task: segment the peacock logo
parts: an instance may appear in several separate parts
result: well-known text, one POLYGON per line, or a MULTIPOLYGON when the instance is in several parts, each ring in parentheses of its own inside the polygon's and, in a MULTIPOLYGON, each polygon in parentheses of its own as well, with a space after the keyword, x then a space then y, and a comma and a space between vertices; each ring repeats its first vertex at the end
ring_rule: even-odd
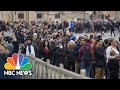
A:
POLYGON ((17 55, 16 53, 11 56, 13 57, 8 57, 7 60, 7 62, 4 66, 5 69, 8 70, 29 70, 33 67, 32 66, 29 62, 29 58, 28 57, 24 57, 24 55, 22 54, 17 55))

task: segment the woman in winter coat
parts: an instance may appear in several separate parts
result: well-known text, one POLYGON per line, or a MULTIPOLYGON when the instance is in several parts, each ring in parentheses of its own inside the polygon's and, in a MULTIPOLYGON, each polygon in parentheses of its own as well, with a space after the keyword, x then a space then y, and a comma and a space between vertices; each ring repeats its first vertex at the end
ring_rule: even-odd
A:
POLYGON ((44 61, 47 61, 47 59, 50 59, 51 65, 53 61, 53 51, 51 47, 50 46, 49 42, 46 40, 43 41, 43 46, 42 47, 39 51, 41 59, 42 57, 44 61))
POLYGON ((56 66, 60 67, 59 66, 60 62, 61 63, 65 66, 66 61, 66 57, 65 48, 64 49, 63 44, 59 44, 58 47, 55 52, 56 58, 56 66))
POLYGON ((106 62, 105 64, 106 60, 105 62, 105 57, 104 53, 105 55, 105 50, 103 46, 103 40, 102 39, 98 39, 96 42, 96 47, 95 45, 94 50, 95 64, 95 78, 98 79, 103 79, 105 70, 105 68, 106 62))
POLYGON ((74 41, 71 40, 70 43, 69 41, 66 49, 67 61, 67 69, 72 71, 75 72, 75 61, 74 50, 74 46, 73 48, 74 44, 74 41))

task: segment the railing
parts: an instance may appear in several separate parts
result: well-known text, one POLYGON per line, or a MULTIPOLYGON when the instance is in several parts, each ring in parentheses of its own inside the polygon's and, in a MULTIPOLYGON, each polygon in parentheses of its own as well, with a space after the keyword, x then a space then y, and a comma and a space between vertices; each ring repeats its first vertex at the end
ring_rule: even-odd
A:
POLYGON ((32 70, 31 68, 32 74, 31 76, 23 76, 19 79, 91 79, 85 76, 86 75, 85 71, 86 72, 85 70, 81 70, 81 74, 78 74, 71 71, 67 70, 63 68, 63 64, 60 64, 60 67, 57 67, 50 64, 50 60, 47 60, 47 62, 42 61, 42 60, 35 57, 28 56, 30 60, 30 62, 32 65, 32 70))

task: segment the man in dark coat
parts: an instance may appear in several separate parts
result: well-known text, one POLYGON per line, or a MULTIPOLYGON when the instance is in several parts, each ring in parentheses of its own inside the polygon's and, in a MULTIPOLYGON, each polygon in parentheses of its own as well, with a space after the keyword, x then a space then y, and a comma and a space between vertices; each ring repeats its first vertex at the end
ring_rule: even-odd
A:
POLYGON ((115 37, 115 31, 114 33, 115 29, 115 28, 112 24, 111 22, 110 26, 111 32, 111 37, 113 32, 114 35, 115 37))
POLYGON ((60 67, 59 66, 60 62, 61 63, 65 66, 66 59, 65 48, 64 49, 62 44, 59 44, 59 47, 57 49, 55 53, 57 58, 56 59, 56 66, 60 67))
POLYGON ((77 41, 75 45, 73 50, 74 54, 75 58, 76 56, 75 65, 75 71, 76 73, 80 73, 80 60, 81 62, 79 55, 79 51, 81 44, 80 46, 80 41, 77 41))

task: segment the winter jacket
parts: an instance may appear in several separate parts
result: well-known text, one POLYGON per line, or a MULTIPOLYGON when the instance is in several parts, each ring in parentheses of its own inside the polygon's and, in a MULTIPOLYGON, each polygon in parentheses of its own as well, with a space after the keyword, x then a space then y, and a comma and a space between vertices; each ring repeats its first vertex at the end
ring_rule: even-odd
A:
POLYGON ((114 59, 110 59, 108 62, 107 67, 108 67, 110 76, 109 79, 119 79, 119 74, 118 76, 119 70, 119 64, 118 59, 112 58, 114 59))
MULTIPOLYGON (((84 55, 85 49, 84 47, 86 47, 86 49, 87 49, 91 47, 90 43, 87 43, 83 44, 80 48, 79 52, 80 60, 83 60, 84 56, 83 58, 84 55)), ((92 48, 91 51, 92 53, 92 48)))
POLYGON ((63 63, 63 65, 66 61, 66 56, 65 49, 64 48, 60 49, 62 48, 57 48, 55 52, 56 58, 56 62, 60 64, 61 63, 63 63))
POLYGON ((45 62, 47 59, 51 59, 49 60, 52 61, 54 60, 54 56, 53 51, 51 47, 49 47, 48 49, 49 51, 47 56, 45 53, 45 48, 40 48, 39 51, 39 56, 40 58, 44 58, 45 62))
POLYGON ((66 54, 68 63, 69 62, 74 62, 75 60, 74 51, 74 47, 70 47, 72 48, 66 48, 66 54))
POLYGON ((75 46, 74 47, 73 51, 74 53, 75 58, 76 56, 76 61, 80 61, 79 52, 80 46, 80 42, 77 42, 75 46))
POLYGON ((18 42, 13 41, 13 43, 12 43, 14 47, 14 49, 13 53, 18 53, 19 47, 18 42))
POLYGON ((75 25, 74 22, 70 22, 70 28, 74 28, 75 25))
POLYGON ((95 63, 95 67, 105 67, 106 64, 104 63, 106 62, 105 59, 105 54, 104 56, 105 52, 104 54, 105 50, 103 47, 97 48, 99 47, 94 47, 94 51, 95 63))

